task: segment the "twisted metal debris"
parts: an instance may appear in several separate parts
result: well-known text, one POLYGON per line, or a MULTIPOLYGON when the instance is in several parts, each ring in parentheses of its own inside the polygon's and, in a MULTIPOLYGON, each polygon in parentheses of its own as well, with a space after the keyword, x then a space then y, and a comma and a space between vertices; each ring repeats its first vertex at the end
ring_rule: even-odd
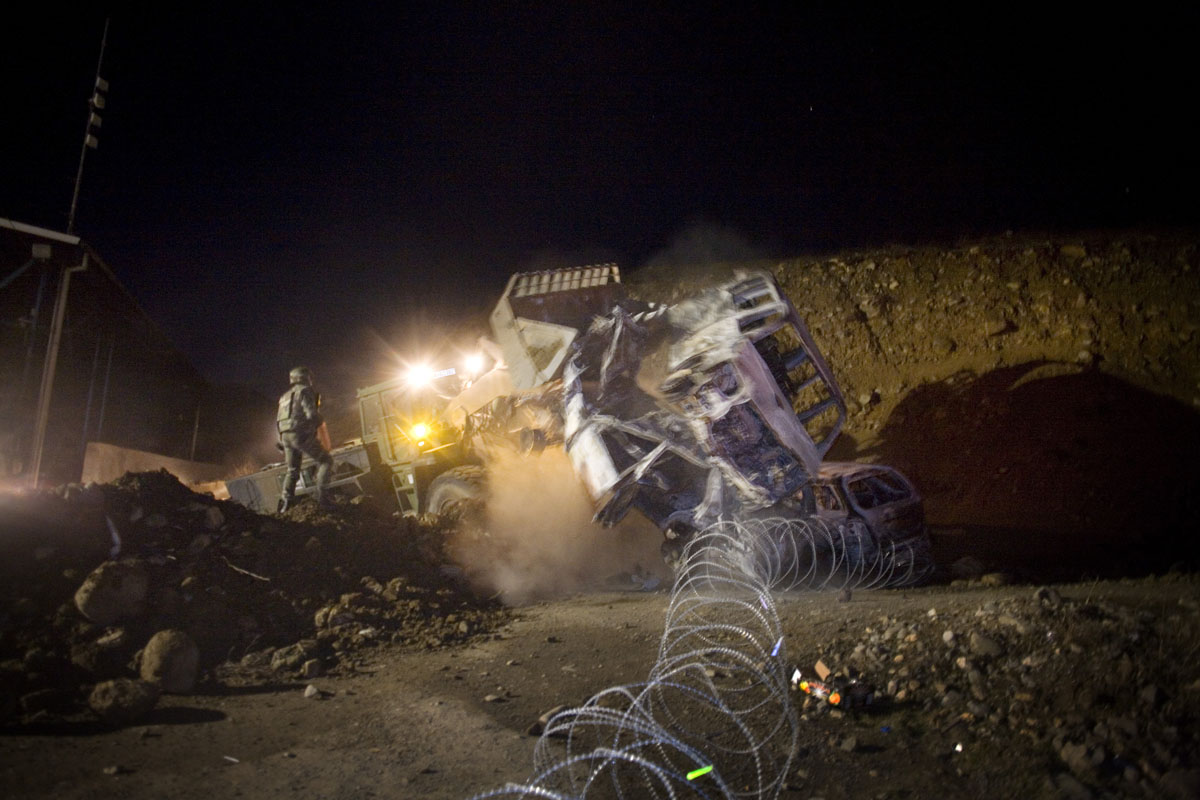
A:
POLYGON ((510 784, 476 798, 773 798, 781 792, 798 742, 798 719, 790 698, 786 643, 771 592, 802 588, 901 586, 921 580, 932 566, 927 553, 908 546, 872 547, 868 531, 857 522, 836 527, 815 519, 773 519, 716 523, 689 542, 672 593, 656 661, 645 682, 615 687, 598 693, 582 706, 552 716, 534 750, 535 776, 526 784, 510 784))

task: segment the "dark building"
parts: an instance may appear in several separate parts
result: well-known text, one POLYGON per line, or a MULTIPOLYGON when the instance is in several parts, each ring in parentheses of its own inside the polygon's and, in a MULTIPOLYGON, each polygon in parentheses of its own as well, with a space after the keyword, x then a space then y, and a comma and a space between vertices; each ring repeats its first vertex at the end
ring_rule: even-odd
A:
POLYGON ((0 480, 32 483, 34 463, 38 460, 39 417, 46 416, 41 448, 40 485, 79 480, 88 441, 96 441, 176 458, 210 460, 216 456, 198 434, 197 418, 208 388, 204 380, 124 288, 96 251, 76 237, 0 218, 0 480), (56 308, 67 282, 56 357, 52 356, 56 308), (39 414, 40 399, 47 404, 45 414, 39 414))

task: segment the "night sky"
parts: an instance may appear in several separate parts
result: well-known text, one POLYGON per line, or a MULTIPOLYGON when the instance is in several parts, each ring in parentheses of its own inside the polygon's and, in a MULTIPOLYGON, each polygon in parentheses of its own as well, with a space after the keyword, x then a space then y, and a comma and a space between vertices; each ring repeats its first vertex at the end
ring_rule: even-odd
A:
MULTIPOLYGON (((626 269, 648 263, 696 225, 745 253, 792 255, 860 245, 946 241, 969 235, 1143 225, 1195 225, 1198 215, 1196 18, 1194 12, 1137 10, 1071 17, 1006 4, 992 8, 859 10, 806 10, 806 4, 398 3, 321 10, 113 11, 103 74, 110 84, 98 151, 89 151, 76 228, 209 379, 283 390, 289 366, 306 362, 341 390, 388 376, 397 355, 417 356, 456 321, 489 308, 513 270, 615 259, 626 269)), ((9 15, 0 34, 4 81, 0 216, 64 230, 105 14, 43 12, 25 20, 9 15)))

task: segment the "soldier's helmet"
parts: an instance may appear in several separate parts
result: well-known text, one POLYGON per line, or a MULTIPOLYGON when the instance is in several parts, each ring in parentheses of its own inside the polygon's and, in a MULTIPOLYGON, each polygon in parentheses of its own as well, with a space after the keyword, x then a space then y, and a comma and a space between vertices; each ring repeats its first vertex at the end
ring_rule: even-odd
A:
POLYGON ((300 384, 311 385, 312 381, 312 374, 310 368, 303 366, 299 366, 292 369, 289 374, 290 384, 300 384))

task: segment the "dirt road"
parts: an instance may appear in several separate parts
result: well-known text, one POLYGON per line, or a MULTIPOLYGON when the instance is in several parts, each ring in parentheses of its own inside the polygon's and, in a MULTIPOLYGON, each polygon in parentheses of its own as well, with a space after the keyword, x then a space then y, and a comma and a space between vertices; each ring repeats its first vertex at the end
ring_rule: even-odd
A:
MULTIPOLYGON (((965 586, 854 593, 847 603, 828 592, 781 597, 779 608, 790 660, 804 669, 821 657, 833 668, 861 662, 860 679, 893 696, 862 711, 838 711, 795 692, 801 745, 783 797, 1082 797, 1100 789, 1116 796, 1187 796, 1199 779, 1194 770, 1200 690, 1193 659, 1200 623, 1194 580, 1174 578, 1061 586, 1056 608, 1046 608, 1031 586, 965 586), (1109 679, 1126 667, 1084 646, 1099 631, 1134 657, 1124 682, 1109 679), (972 634, 979 631, 1001 643, 1005 652, 992 658, 973 653, 972 634), (961 652, 984 673, 984 688, 977 692, 966 670, 953 666, 961 652), (1076 738, 1087 761, 1073 764, 1076 738), (963 646, 946 643, 945 631, 953 631, 963 646), (1090 700, 1077 696, 1085 685, 1096 689, 1090 700)), ((0 739, 0 790, 6 797, 115 798, 303 797, 308 798, 459 798, 530 778, 535 738, 525 732, 540 714, 559 704, 578 705, 600 689, 644 680, 654 660, 669 595, 641 592, 592 594, 521 609, 517 618, 487 641, 415 654, 384 647, 363 656, 352 673, 312 680, 322 697, 305 698, 305 683, 240 686, 238 672, 227 672, 196 696, 165 698, 143 725, 101 733, 90 722, 33 736, 17 730, 0 739)))

